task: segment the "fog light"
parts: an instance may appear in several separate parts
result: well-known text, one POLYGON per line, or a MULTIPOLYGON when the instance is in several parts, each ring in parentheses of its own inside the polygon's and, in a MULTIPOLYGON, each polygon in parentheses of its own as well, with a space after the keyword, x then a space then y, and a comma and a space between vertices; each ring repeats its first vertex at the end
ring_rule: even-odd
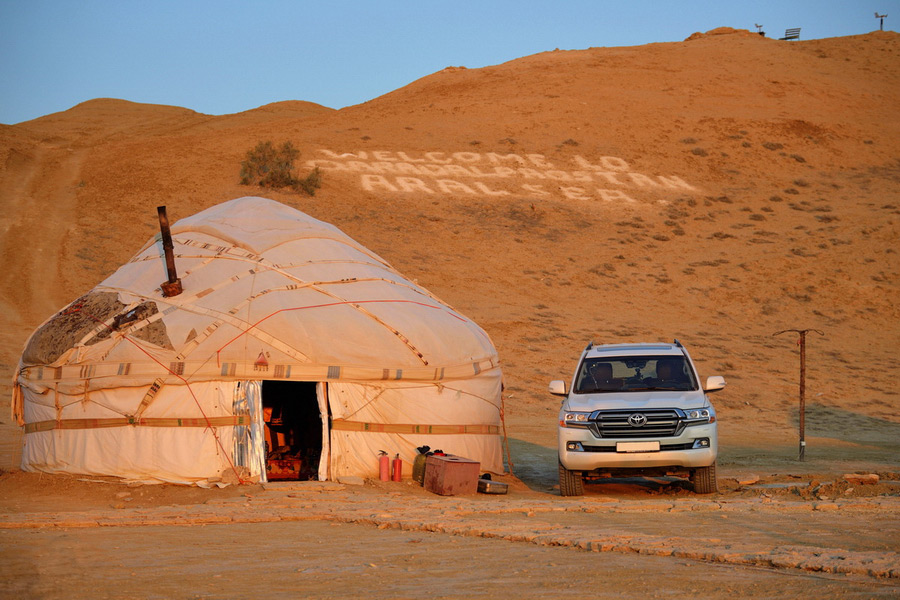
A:
POLYGON ((576 451, 580 452, 583 451, 583 447, 581 443, 573 441, 569 441, 566 446, 567 450, 572 451, 576 451))
POLYGON ((692 448, 694 449, 709 448, 710 446, 710 442, 708 438, 699 438, 694 441, 692 448))

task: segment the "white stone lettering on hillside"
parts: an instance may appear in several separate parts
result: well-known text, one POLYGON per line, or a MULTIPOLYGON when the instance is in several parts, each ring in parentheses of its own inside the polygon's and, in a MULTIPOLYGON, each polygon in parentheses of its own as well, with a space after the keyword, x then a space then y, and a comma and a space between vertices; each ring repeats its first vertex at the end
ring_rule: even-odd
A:
POLYGON ((527 154, 461 151, 457 152, 434 151, 412 152, 378 150, 340 153, 320 148, 318 158, 306 161, 306 167, 358 175, 361 187, 368 192, 412 193, 430 195, 456 195, 499 198, 513 196, 546 199, 555 195, 571 200, 636 203, 635 193, 653 192, 656 197, 670 193, 692 194, 700 191, 676 175, 650 175, 633 171, 626 160, 616 156, 603 156, 589 160, 579 155, 573 156, 571 164, 558 164, 539 154, 527 154))

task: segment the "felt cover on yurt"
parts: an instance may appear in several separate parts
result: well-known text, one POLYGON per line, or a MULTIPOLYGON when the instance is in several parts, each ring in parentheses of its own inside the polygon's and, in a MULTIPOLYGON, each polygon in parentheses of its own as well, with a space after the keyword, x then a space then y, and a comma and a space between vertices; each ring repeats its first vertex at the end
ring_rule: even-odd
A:
POLYGON ((277 380, 325 383, 330 424, 330 450, 319 470, 319 478, 375 474, 379 449, 412 461, 416 447, 425 444, 481 461, 483 470, 503 472, 499 434, 501 374, 496 349, 479 326, 394 270, 387 262, 334 227, 280 203, 259 197, 245 197, 217 205, 172 225, 176 269, 185 291, 167 299, 159 289, 167 274, 160 235, 148 242, 133 258, 95 288, 43 324, 26 343, 15 382, 13 413, 25 430, 22 469, 117 476, 148 481, 211 482, 235 469, 234 450, 252 417, 235 410, 242 382, 277 380))

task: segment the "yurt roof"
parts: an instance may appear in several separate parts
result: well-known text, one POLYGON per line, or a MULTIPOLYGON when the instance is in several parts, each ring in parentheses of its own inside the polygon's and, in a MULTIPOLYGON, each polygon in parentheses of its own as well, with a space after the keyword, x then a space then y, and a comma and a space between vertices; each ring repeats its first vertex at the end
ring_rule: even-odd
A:
POLYGON ((178 377, 192 380, 285 378, 310 380, 441 379, 475 375, 498 364, 496 352, 486 333, 475 323, 396 271, 389 263, 333 226, 278 202, 260 197, 245 197, 222 203, 174 223, 171 228, 177 270, 184 292, 166 299, 159 286, 168 277, 159 234, 116 272, 45 323, 30 339, 22 358, 22 368, 43 370, 27 379, 91 380, 91 387, 126 385, 128 381, 178 377))

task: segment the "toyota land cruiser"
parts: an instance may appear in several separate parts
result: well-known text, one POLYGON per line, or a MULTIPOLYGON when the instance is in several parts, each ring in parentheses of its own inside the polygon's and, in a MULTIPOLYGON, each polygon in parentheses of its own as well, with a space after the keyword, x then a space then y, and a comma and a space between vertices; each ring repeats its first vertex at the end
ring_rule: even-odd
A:
POLYGON ((550 381, 549 393, 565 397, 559 415, 558 446, 560 493, 564 496, 582 495, 584 478, 676 475, 689 477, 696 493, 712 493, 716 491, 717 428, 715 411, 706 394, 725 388, 725 379, 720 376, 709 376, 702 390, 698 384, 699 376, 687 351, 676 339, 673 343, 588 345, 583 352, 570 386, 561 380, 550 381))

